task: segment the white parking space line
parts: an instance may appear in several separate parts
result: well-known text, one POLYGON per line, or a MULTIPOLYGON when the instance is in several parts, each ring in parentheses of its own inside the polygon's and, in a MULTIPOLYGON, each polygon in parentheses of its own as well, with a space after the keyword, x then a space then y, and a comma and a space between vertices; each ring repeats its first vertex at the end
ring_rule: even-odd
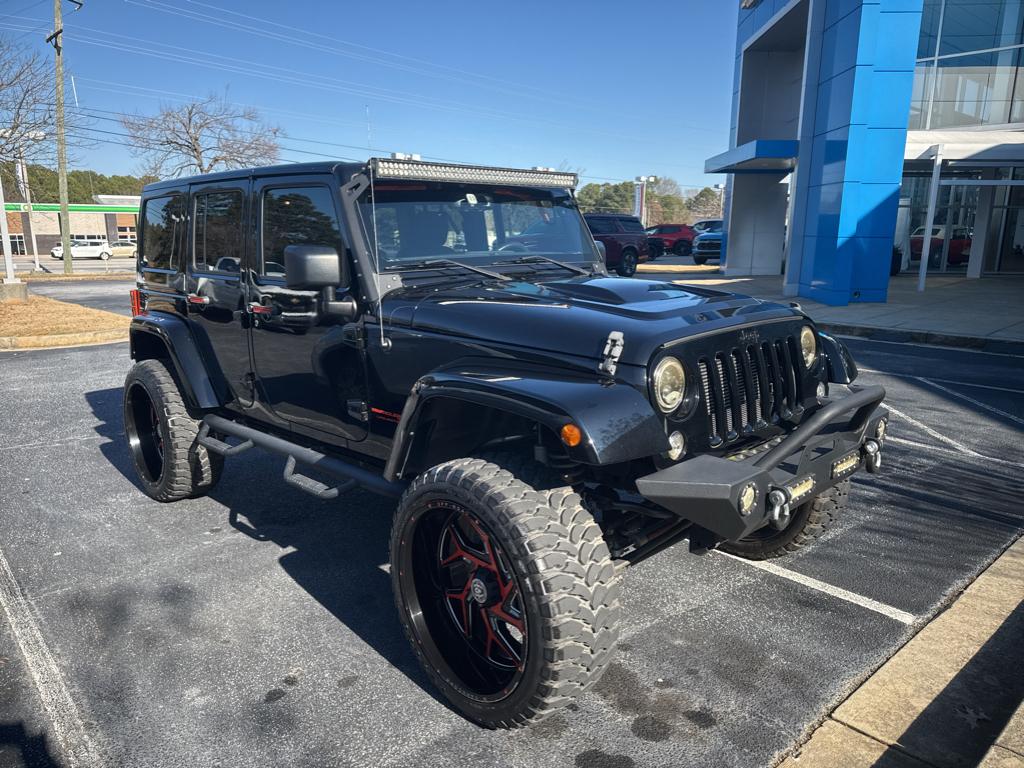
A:
POLYGON ((108 439, 101 434, 90 435, 71 437, 51 441, 28 443, 13 445, 0 446, 0 451, 7 451, 43 447, 55 447, 72 443, 108 439))
POLYGON ((1001 418, 1010 420, 1024 427, 1024 419, 995 407, 982 402, 954 390, 948 388, 930 379, 922 377, 915 377, 920 381, 938 389, 948 394, 963 400, 977 407, 984 409, 1001 418))
POLYGON ((55 739, 69 768, 94 768, 102 764, 99 752, 86 731, 80 712, 68 689, 61 671, 52 655, 35 619, 31 605, 18 584, 4 554, 0 549, 0 609, 6 616, 52 726, 55 739))
MULTIPOLYGON (((895 437, 890 434, 885 439, 886 444, 906 446, 919 450, 935 452, 964 459, 964 455, 962 451, 921 442, 905 438, 895 437)), ((988 464, 997 464, 1016 469, 1021 469, 1021 462, 986 456, 979 454, 971 454, 970 457, 988 464)))
POLYGON ((920 429, 936 439, 956 449, 957 451, 965 453, 976 458, 987 459, 989 458, 967 447, 967 446, 940 433, 923 423, 909 416, 909 415, 886 402, 885 407, 893 414, 920 429))
POLYGON ((885 616, 906 625, 913 624, 918 618, 912 614, 872 599, 782 567, 770 561, 761 561, 749 560, 725 553, 718 550, 712 550, 731 559, 821 592, 885 616))

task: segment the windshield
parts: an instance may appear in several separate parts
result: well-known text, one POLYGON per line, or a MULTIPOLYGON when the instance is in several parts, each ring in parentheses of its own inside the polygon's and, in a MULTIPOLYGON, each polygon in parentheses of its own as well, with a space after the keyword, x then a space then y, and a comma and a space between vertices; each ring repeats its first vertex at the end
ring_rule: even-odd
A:
POLYGON ((535 255, 543 255, 569 263, 594 263, 599 257, 573 198, 568 190, 422 182, 378 182, 360 198, 359 208, 365 233, 371 248, 376 240, 381 270, 412 268, 432 259, 454 258, 484 265, 535 255))

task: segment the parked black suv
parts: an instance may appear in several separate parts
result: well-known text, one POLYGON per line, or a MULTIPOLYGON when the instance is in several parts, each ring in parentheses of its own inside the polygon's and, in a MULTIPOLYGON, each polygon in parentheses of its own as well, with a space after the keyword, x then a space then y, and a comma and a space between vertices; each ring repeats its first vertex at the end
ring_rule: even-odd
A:
POLYGON ((584 218, 595 240, 604 246, 606 267, 615 269, 620 276, 630 277, 635 274, 637 265, 650 259, 649 238, 640 221, 636 216, 619 214, 603 214, 587 213, 584 218))
MULTIPOLYGON (((621 566, 642 560, 685 538, 696 553, 715 547, 752 559, 783 555, 809 543, 842 508, 855 470, 878 470, 887 420, 881 387, 856 388, 830 398, 829 383, 850 385, 858 371, 842 343, 823 333, 798 308, 666 281, 610 279, 575 202, 571 174, 374 159, 365 164, 325 163, 230 172, 149 184, 142 197, 138 290, 133 291, 132 366, 124 387, 124 422, 131 453, 145 493, 165 502, 208 494, 221 477, 225 458, 259 447, 286 456, 283 481, 325 500, 358 486, 398 498, 391 540, 391 574, 399 617, 426 673, 459 711, 488 727, 514 727, 540 719, 591 687, 608 665, 619 637, 621 566)), ((262 499, 274 498, 269 477, 262 499)))

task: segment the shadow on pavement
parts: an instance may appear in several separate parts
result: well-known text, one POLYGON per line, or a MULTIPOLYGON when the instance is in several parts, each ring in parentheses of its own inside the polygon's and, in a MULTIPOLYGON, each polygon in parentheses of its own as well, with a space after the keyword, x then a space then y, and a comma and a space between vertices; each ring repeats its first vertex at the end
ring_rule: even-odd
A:
POLYGON ((22 723, 18 722, 0 722, 0 767, 5 768, 61 768, 61 763, 56 760, 49 747, 48 740, 45 734, 30 736, 22 723))
POLYGON ((899 746, 890 746, 874 764, 878 768, 893 765, 890 761, 907 753, 927 759, 938 759, 937 765, 977 765, 1001 733, 1024 698, 1024 671, 1020 664, 1021 639, 1024 635, 1024 602, 1003 621, 999 628, 947 685, 927 706, 899 738, 899 746))
MULTIPOLYGON (((292 549, 278 560, 283 570, 305 591, 377 653, 436 700, 450 709, 421 669, 405 637, 393 602, 390 576, 380 566, 388 561, 392 502, 362 491, 354 491, 330 502, 319 501, 284 484, 281 476, 284 461, 257 448, 229 462, 224 478, 208 497, 227 508, 227 524, 254 540, 292 549)), ((111 442, 101 443, 100 450, 113 467, 141 491, 123 433, 120 388, 87 392, 85 397, 98 420, 96 431, 111 442)))

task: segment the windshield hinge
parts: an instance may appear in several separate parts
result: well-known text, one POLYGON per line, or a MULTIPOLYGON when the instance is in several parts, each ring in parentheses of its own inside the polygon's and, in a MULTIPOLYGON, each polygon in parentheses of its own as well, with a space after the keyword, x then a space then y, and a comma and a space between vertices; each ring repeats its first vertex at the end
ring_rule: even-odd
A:
POLYGON ((366 347, 364 330, 362 326, 357 324, 348 324, 342 328, 342 339, 345 344, 356 349, 362 350, 366 347))
POLYGON ((607 338, 603 353, 603 359, 598 368, 599 372, 605 373, 611 376, 615 376, 618 361, 624 349, 624 334, 620 331, 611 331, 607 338))

